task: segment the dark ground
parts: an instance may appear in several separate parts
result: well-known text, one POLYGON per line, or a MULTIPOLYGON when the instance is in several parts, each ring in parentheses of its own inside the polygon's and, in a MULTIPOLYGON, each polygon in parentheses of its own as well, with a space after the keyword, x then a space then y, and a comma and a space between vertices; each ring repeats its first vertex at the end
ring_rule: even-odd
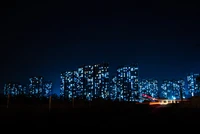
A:
POLYGON ((7 109, 5 105, 1 105, 0 113, 1 126, 15 126, 15 127, 19 126, 32 129, 32 127, 37 128, 70 128, 75 126, 80 127, 90 127, 94 128, 95 127, 100 128, 98 127, 104 128, 113 127, 117 128, 126 127, 132 126, 138 124, 147 124, 151 125, 168 124, 195 124, 199 121, 200 117, 200 109, 178 108, 178 106, 158 107, 154 107, 146 105, 113 105, 104 106, 100 105, 96 106, 79 108, 61 108, 61 106, 56 107, 52 108, 51 112, 48 111, 48 105, 38 106, 40 105, 28 106, 16 105, 8 107, 7 109))

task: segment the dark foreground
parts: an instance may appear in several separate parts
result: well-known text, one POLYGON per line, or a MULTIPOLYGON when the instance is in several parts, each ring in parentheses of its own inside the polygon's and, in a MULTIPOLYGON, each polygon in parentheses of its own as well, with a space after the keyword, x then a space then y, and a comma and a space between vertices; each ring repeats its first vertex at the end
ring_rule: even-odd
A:
POLYGON ((159 107, 160 106, 154 107, 146 105, 135 105, 133 106, 125 107, 121 106, 115 107, 111 106, 105 107, 104 106, 81 108, 67 108, 69 109, 54 108, 50 113, 47 108, 41 108, 38 106, 30 107, 23 108, 25 107, 12 107, 8 108, 1 106, 0 121, 1 119, 1 126, 15 126, 15 127, 19 126, 27 128, 49 128, 53 127, 53 128, 77 126, 86 127, 99 127, 103 128, 112 127, 126 127, 131 126, 135 124, 168 124, 166 123, 175 124, 179 124, 180 122, 184 124, 195 124, 199 121, 200 117, 200 109, 194 109, 178 108, 177 106, 159 107))

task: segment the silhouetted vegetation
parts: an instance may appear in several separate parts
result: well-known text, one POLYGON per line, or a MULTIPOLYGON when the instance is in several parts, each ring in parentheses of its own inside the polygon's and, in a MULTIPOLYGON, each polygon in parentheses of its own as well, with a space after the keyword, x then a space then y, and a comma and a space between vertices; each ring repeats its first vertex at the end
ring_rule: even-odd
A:
MULTIPOLYGON (((58 98, 60 97, 55 94, 53 94, 51 98, 51 105, 52 109, 57 109, 55 110, 62 109, 69 109, 73 107, 74 108, 90 108, 92 107, 104 109, 103 108, 109 109, 116 108, 118 109, 121 108, 125 109, 130 107, 134 107, 135 106, 135 102, 123 102, 107 100, 100 98, 93 99, 92 101, 89 101, 85 99, 81 98, 74 98, 73 100, 58 98)), ((9 107, 15 107, 20 106, 20 108, 24 107, 25 108, 29 106, 35 106, 37 107, 42 106, 47 108, 45 109, 48 109, 49 103, 49 98, 43 97, 32 96, 24 95, 20 95, 16 96, 10 96, 8 100, 8 96, 1 96, 0 101, 1 99, 1 105, 2 107, 6 107, 8 103, 9 107), (9 104, 8 102, 9 99, 9 104)))
POLYGON ((56 95, 52 95, 52 108, 50 113, 49 110, 49 98, 39 98, 35 96, 30 97, 23 95, 12 97, 10 99, 9 108, 6 107, 7 101, 7 97, 1 95, 1 99, 0 116, 1 120, 5 125, 10 124, 15 124, 21 123, 19 125, 28 127, 32 128, 34 124, 34 128, 41 127, 48 127, 50 126, 55 127, 61 125, 61 124, 69 126, 72 125, 89 126, 97 126, 100 124, 104 126, 112 126, 119 127, 136 124, 143 124, 156 123, 164 121, 165 124, 168 120, 171 123, 178 120, 187 122, 189 120, 199 120, 199 109, 183 108, 178 104, 173 104, 166 107, 152 107, 147 104, 139 105, 133 102, 122 102, 116 101, 106 100, 99 98, 94 99, 92 102, 87 101, 80 98, 74 99, 74 107, 71 105, 73 104, 72 100, 65 99, 61 99, 56 95))
POLYGON ((200 82, 200 77, 199 75, 196 79, 197 82, 200 82))

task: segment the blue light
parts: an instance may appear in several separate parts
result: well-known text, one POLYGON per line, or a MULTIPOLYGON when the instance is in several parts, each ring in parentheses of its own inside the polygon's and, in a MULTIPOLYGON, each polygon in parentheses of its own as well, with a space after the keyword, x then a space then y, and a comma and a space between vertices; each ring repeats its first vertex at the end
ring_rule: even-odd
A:
POLYGON ((61 74, 61 86, 60 95, 64 98, 70 99, 78 97, 79 98, 86 98, 87 100, 91 100, 94 98, 104 98, 104 99, 108 98, 109 92, 108 93, 109 83, 109 79, 108 64, 104 63, 102 64, 89 65, 85 66, 79 67, 77 71, 70 72, 66 72, 61 74))
POLYGON ((11 96, 24 95, 26 94, 26 87, 20 84, 16 83, 13 83, 11 82, 4 85, 4 95, 6 95, 10 94, 11 96))
POLYGON ((112 100, 135 101, 138 99, 139 92, 138 81, 138 69, 137 65, 133 65, 131 66, 123 66, 118 68, 117 71, 117 76, 112 78, 111 84, 110 89, 111 87, 111 98, 112 100))
POLYGON ((200 76, 199 74, 195 74, 191 73, 187 76, 187 80, 188 86, 189 96, 193 96, 200 95, 199 84, 198 85, 196 79, 199 75, 200 76))

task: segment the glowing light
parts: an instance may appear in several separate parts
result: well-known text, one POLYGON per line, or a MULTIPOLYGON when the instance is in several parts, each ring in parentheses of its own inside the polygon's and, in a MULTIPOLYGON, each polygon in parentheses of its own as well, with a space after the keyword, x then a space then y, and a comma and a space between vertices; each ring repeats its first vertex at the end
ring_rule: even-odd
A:
POLYGON ((109 67, 107 63, 104 63, 100 64, 90 65, 79 67, 77 71, 67 72, 62 73, 61 76, 61 86, 60 93, 61 97, 70 99, 78 97, 79 98, 85 98, 88 100, 92 100, 92 98, 104 98, 104 99, 108 98, 109 92, 108 94, 109 82, 109 74, 108 69, 109 67))
POLYGON ((139 94, 138 77, 138 66, 136 65, 132 65, 130 66, 124 66, 120 67, 117 69, 117 73, 116 77, 113 77, 111 84, 111 89, 112 97, 111 95, 112 100, 135 101, 139 101, 138 98, 139 94))
POLYGON ((190 96, 194 96, 199 94, 200 92, 199 87, 199 83, 198 85, 196 79, 199 75, 200 76, 199 74, 194 74, 192 73, 187 76, 188 89, 190 96))
POLYGON ((182 95, 185 96, 186 96, 185 93, 185 84, 184 80, 180 80, 176 81, 164 80, 166 81, 163 81, 161 88, 162 89, 161 92, 161 96, 162 98, 171 99, 179 99, 181 98, 181 94, 180 94, 182 91, 182 95))
POLYGON ((149 100, 149 99, 152 100, 156 100, 155 98, 159 97, 158 96, 158 81, 154 79, 144 80, 144 79, 140 81, 139 84, 139 88, 140 94, 142 94, 143 99, 145 98, 149 100), (144 95, 146 96, 143 96, 144 95))
POLYGON ((26 87, 20 84, 16 83, 10 83, 12 82, 5 84, 4 87, 4 95, 8 96, 6 95, 10 94, 12 96, 21 95, 26 94, 26 87))
POLYGON ((43 77, 33 77, 29 78, 29 95, 32 96, 43 97, 43 77))

